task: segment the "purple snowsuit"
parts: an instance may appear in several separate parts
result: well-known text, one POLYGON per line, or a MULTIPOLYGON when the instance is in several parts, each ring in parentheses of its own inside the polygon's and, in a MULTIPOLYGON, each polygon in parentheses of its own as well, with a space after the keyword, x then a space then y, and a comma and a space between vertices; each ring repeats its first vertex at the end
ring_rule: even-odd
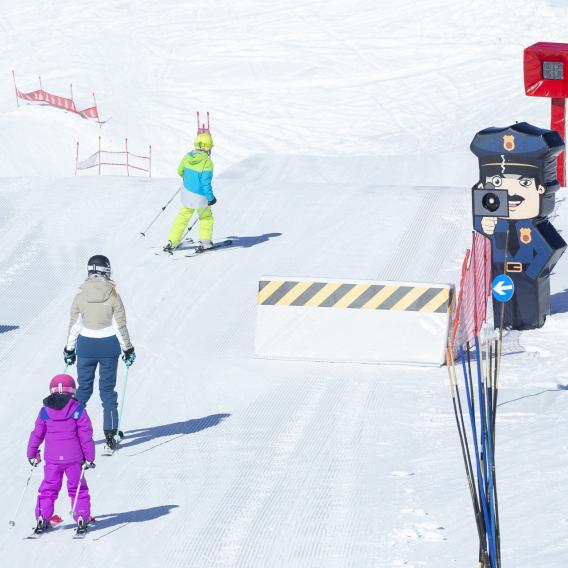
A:
MULTIPOLYGON (((28 460, 37 456, 39 446, 45 440, 44 462, 45 460, 44 478, 40 486, 35 512, 36 516, 48 520, 53 516, 54 505, 62 485, 64 472, 67 478, 67 487, 72 507, 81 474, 83 461, 92 462, 95 458, 95 450, 92 425, 85 409, 68 393, 55 393, 44 399, 44 405, 40 411, 29 439, 27 451, 28 460)), ((87 523, 90 516, 90 498, 87 483, 83 476, 74 515, 76 521, 80 515, 87 523)))

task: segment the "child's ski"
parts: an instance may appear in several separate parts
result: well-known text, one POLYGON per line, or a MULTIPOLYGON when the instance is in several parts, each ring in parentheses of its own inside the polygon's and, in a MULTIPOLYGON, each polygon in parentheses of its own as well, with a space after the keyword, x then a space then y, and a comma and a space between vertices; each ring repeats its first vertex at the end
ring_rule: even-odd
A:
POLYGON ((47 523, 40 517, 37 522, 36 526, 33 530, 33 532, 28 536, 24 538, 28 539, 37 539, 44 535, 47 532, 52 532, 56 528, 63 522, 62 518, 57 515, 53 515, 47 523))

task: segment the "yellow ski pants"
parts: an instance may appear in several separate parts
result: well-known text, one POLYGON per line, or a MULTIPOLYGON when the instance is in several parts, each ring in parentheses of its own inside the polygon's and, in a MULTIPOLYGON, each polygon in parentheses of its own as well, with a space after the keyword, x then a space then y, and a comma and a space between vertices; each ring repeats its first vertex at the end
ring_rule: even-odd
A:
MULTIPOLYGON (((175 246, 179 243, 188 224, 195 211, 195 209, 182 206, 173 222, 167 239, 175 246)), ((201 241, 208 240, 212 240, 214 220, 210 206, 196 210, 199 216, 199 238, 201 241)))

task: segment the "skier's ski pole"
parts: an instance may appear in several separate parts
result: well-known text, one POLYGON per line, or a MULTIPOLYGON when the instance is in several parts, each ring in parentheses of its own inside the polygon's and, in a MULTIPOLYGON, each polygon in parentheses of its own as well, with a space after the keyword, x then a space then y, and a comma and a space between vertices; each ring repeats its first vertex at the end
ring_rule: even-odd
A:
POLYGON ((144 237, 146 236, 146 233, 159 217, 165 210, 169 204, 170 204, 180 191, 181 191, 182 187, 180 186, 168 201, 161 209, 160 211, 154 218, 151 222, 140 234, 144 237))
POLYGON ((72 517, 74 516, 78 499, 79 493, 81 487, 81 483, 83 479, 86 469, 85 465, 82 465, 82 469, 80 478, 79 479, 77 488, 75 496, 70 513, 72 517))
MULTIPOLYGON (((32 466, 24 488, 21 495, 19 502, 14 515, 14 519, 16 519, 22 504, 34 470, 36 466, 35 464, 32 466)), ((16 523, 15 524, 15 520, 10 520, 9 522, 9 526, 14 527, 16 523)))
POLYGON ((120 409, 117 427, 117 431, 114 436, 115 442, 120 442, 121 439, 119 434, 122 421, 122 418, 126 393, 128 378, 129 367, 127 365, 125 373, 124 384, 120 405, 120 409))

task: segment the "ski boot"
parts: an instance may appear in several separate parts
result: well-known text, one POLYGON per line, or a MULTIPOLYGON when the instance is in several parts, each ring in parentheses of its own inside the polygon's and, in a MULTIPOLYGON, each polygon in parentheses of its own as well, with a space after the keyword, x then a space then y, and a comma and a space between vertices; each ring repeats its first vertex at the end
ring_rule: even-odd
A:
POLYGON ((115 450, 117 446, 124 437, 124 433, 122 431, 118 431, 118 440, 116 439, 117 429, 112 429, 110 430, 104 430, 105 440, 105 447, 111 451, 115 450))
POLYGON ((44 521, 43 517, 39 516, 36 521, 36 526, 34 530, 35 535, 36 534, 42 534, 47 531, 50 527, 50 525, 49 521, 44 521))
POLYGON ((79 516, 77 520, 77 526, 76 524, 75 534, 78 538, 83 536, 87 533, 87 529, 88 523, 84 520, 82 516, 79 516))
POLYGON ((202 252, 211 248, 213 248, 213 244, 211 240, 200 240, 196 249, 196 252, 202 252))
POLYGON ((174 252, 175 248, 171 241, 167 241, 169 242, 163 247, 163 251, 168 253, 171 255, 173 255, 173 250, 174 252))

